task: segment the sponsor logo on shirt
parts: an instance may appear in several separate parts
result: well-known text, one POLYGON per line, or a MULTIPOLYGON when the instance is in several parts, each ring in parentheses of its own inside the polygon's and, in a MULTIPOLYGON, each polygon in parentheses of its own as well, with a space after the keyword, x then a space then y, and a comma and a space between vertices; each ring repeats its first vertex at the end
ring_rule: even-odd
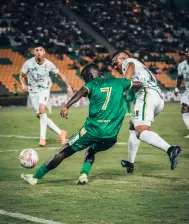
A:
POLYGON ((86 129, 83 127, 80 132, 80 135, 81 137, 87 133, 86 129))

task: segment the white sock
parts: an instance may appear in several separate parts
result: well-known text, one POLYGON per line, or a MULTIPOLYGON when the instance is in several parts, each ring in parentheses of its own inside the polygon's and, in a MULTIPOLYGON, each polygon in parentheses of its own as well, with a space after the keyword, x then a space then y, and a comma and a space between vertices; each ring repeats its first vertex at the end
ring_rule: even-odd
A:
POLYGON ((52 107, 49 106, 48 108, 47 106, 49 114, 52 114, 52 107))
POLYGON ((183 116, 182 117, 184 122, 188 129, 189 129, 189 113, 185 113, 181 115, 183 116))
POLYGON ((46 135, 47 125, 47 117, 46 113, 42 114, 40 116, 40 139, 46 139, 46 135))
POLYGON ((143 131, 140 135, 140 140, 141 140, 149 144, 154 146, 155 147, 159 148, 166 152, 167 152, 167 151, 170 146, 167 142, 162 139, 159 135, 154 132, 145 130, 146 131, 143 131))
POLYGON ((47 117, 47 124, 49 128, 59 135, 60 135, 61 131, 50 118, 47 117))
POLYGON ((130 130, 129 140, 128 145, 128 160, 130 163, 134 163, 137 152, 139 148, 140 142, 140 140, 136 137, 136 133, 135 130, 130 130))

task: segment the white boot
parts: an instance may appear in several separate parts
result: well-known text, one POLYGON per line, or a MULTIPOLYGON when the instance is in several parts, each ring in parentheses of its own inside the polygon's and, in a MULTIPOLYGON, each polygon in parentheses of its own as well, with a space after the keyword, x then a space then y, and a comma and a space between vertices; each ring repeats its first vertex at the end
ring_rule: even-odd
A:
POLYGON ((88 183, 88 178, 86 174, 84 173, 80 175, 78 180, 77 183, 78 184, 79 184, 83 185, 88 183))

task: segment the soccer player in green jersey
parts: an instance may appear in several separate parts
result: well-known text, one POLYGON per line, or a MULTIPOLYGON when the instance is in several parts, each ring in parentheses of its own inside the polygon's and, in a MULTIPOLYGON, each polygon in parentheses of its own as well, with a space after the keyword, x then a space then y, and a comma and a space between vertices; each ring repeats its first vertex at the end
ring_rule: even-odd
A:
POLYGON ((26 175, 22 174, 21 176, 28 184, 34 185, 47 173, 55 168, 66 158, 81 150, 87 149, 83 167, 78 182, 79 183, 83 184, 88 182, 87 177, 95 159, 95 153, 106 150, 112 147, 117 142, 117 136, 122 125, 126 110, 125 101, 123 93, 130 88, 141 88, 142 84, 139 82, 133 82, 124 78, 110 78, 104 79, 101 75, 99 68, 96 64, 89 64, 84 67, 81 74, 86 84, 71 98, 61 111, 61 115, 63 118, 67 118, 69 107, 79 100, 82 96, 88 96, 90 102, 89 111, 89 115, 86 120, 83 127, 73 136, 68 141, 59 152, 54 155, 54 157, 37 169, 34 175, 26 175))

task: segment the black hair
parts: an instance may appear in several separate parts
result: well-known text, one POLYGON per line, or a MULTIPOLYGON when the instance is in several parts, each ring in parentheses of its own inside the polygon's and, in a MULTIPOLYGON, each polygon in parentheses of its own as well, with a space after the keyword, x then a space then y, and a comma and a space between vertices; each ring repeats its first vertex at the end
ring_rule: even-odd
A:
POLYGON ((34 45, 33 43, 33 48, 41 47, 45 49, 45 45, 42 43, 35 43, 34 45))
POLYGON ((127 51, 123 50, 119 50, 115 52, 114 52, 111 58, 113 67, 115 63, 113 60, 117 55, 121 53, 125 53, 125 54, 129 56, 127 57, 131 57, 131 56, 127 51))
POLYGON ((95 64, 93 63, 89 63, 91 64, 87 64, 83 69, 81 72, 81 76, 84 80, 86 83, 93 80, 94 78, 94 74, 93 76, 92 69, 96 70, 94 71, 97 72, 97 76, 99 76, 100 78, 101 74, 99 67, 95 64))

